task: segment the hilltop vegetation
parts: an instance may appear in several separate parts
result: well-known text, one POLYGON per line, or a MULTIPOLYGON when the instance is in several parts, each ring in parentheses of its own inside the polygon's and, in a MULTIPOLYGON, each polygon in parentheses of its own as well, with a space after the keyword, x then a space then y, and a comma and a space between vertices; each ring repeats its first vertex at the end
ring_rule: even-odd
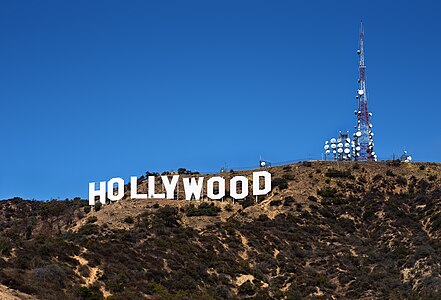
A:
POLYGON ((441 299, 441 183, 441 164, 356 163, 313 162, 270 168, 273 178, 273 191, 257 203, 253 197, 234 203, 227 197, 225 202, 208 202, 161 200, 125 200, 103 207, 97 212, 90 211, 85 200, 40 202, 13 199, 0 202, 0 284, 40 299, 294 299, 328 299, 335 297, 342 299, 441 299))

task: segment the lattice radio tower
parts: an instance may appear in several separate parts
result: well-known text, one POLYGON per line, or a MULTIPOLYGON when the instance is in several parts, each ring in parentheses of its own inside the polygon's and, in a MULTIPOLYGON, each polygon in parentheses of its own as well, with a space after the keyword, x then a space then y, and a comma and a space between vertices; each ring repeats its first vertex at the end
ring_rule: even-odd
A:
POLYGON ((357 91, 358 111, 355 111, 357 118, 357 124, 355 127, 357 131, 354 134, 354 140, 356 148, 356 153, 353 159, 360 161, 376 161, 377 157, 374 149, 372 125, 370 122, 370 118, 373 114, 368 111, 368 103, 366 81, 366 69, 364 53, 364 33, 363 24, 361 20, 360 25, 360 47, 357 52, 359 56, 359 88, 357 91))
POLYGON ((339 138, 333 138, 329 141, 325 141, 324 147, 325 151, 324 160, 329 155, 333 156, 333 160, 345 161, 349 161, 353 160, 358 161, 377 161, 377 156, 374 149, 372 125, 370 122, 370 118, 373 114, 368 111, 368 104, 366 82, 366 70, 364 54, 364 34, 363 25, 361 21, 360 26, 360 47, 357 51, 359 58, 359 87, 357 91, 358 109, 354 111, 357 117, 357 125, 353 127, 357 130, 353 133, 353 139, 351 140, 348 133, 346 134, 340 132, 339 138))

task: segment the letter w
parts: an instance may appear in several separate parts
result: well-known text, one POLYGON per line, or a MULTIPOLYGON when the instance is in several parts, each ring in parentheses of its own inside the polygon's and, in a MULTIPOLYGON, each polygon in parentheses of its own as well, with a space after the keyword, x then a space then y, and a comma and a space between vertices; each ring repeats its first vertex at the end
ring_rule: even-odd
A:
POLYGON ((197 182, 195 178, 191 178, 191 182, 189 178, 183 178, 183 182, 184 186, 186 200, 191 200, 193 194, 196 200, 200 200, 204 177, 199 177, 197 182))

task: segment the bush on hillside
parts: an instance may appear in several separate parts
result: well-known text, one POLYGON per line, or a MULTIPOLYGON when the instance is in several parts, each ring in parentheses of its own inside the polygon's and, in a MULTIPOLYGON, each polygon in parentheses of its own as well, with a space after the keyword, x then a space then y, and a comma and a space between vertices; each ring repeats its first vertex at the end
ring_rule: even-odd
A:
POLYGON ((216 216, 221 210, 220 208, 216 206, 212 203, 210 204, 206 202, 203 202, 196 207, 193 205, 189 205, 186 210, 186 215, 190 217, 193 216, 216 216))
POLYGON ((273 188, 274 188, 278 187, 280 190, 284 190, 284 189, 288 188, 288 183, 286 179, 282 178, 274 178, 271 183, 273 188))
POLYGON ((332 169, 328 169, 325 174, 326 177, 335 178, 347 178, 351 176, 351 172, 347 170, 343 171, 338 170, 331 168, 332 169))

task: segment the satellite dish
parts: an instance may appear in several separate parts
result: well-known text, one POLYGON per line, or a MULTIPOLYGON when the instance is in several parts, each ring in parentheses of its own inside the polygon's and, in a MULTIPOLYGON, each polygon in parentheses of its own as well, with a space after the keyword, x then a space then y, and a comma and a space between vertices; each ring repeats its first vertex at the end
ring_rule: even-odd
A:
POLYGON ((345 150, 344 148, 344 152, 347 154, 351 153, 350 152, 350 149, 346 148, 345 150))
POLYGON ((337 147, 336 144, 331 144, 331 148, 334 149, 337 147))
POLYGON ((326 150, 326 154, 330 154, 330 150, 326 150))
POLYGON ((342 147, 341 149, 340 147, 337 151, 339 152, 337 153, 342 153, 343 151, 342 147))
POLYGON ((346 142, 349 143, 351 142, 350 138, 346 138, 346 142))
POLYGON ((329 148, 329 145, 325 145, 324 148, 326 150, 330 149, 329 148))
POLYGON ((336 150, 333 150, 333 153, 336 154, 336 150))
POLYGON ((411 155, 410 157, 409 155, 407 158, 408 161, 411 161, 412 159, 411 155))
POLYGON ((373 136, 374 136, 374 132, 371 132, 370 135, 373 136))
POLYGON ((337 141, 339 143, 341 143, 342 139, 341 141, 341 138, 338 138, 337 141))
POLYGON ((343 143, 339 143, 337 146, 340 148, 344 147, 343 146, 343 143))
POLYGON ((343 159, 346 160, 347 160, 347 156, 345 155, 343 155, 343 159))
POLYGON ((372 116, 373 115, 371 111, 369 114, 369 116, 372 116))
POLYGON ((360 89, 360 90, 357 91, 357 92, 360 96, 364 94, 364 91, 360 89))
POLYGON ((356 110, 354 110, 354 114, 356 115, 358 111, 356 110))
POLYGON ((369 126, 371 128, 374 126, 370 123, 369 126))
POLYGON ((359 147, 358 145, 355 149, 357 150, 355 151, 360 151, 361 149, 360 145, 359 147))
POLYGON ((362 135, 360 131, 357 131, 356 134, 357 137, 360 137, 362 135))
POLYGON ((329 141, 332 143, 336 143, 336 139, 334 138, 333 138, 329 141))
POLYGON ((348 143, 346 143, 345 142, 344 147, 349 148, 350 146, 350 144, 348 143))
POLYGON ((325 144, 328 144, 330 142, 326 141, 325 140, 325 144))
POLYGON ((261 167, 265 167, 266 166, 266 162, 265 161, 261 161, 260 164, 261 167))

